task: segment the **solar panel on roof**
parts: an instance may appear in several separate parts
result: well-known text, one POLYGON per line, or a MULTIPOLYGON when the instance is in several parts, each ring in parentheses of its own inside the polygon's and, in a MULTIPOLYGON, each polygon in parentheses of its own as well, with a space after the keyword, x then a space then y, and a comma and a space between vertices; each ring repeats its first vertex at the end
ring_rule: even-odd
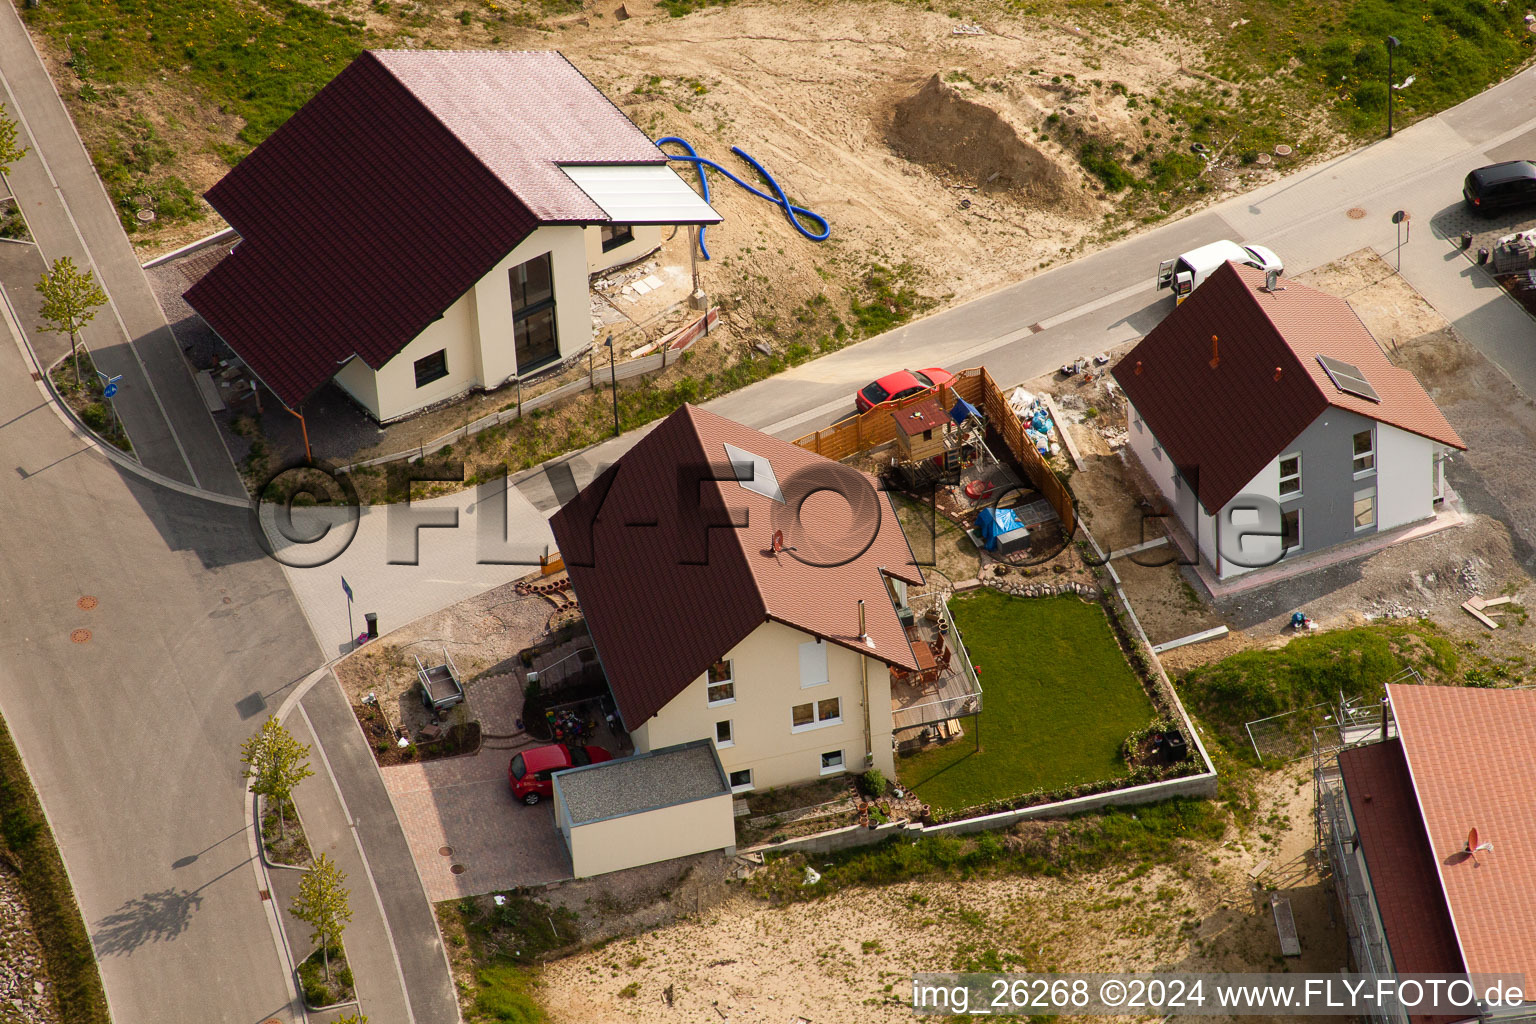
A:
POLYGON ((1339 391, 1355 395, 1372 402, 1380 402, 1380 396, 1356 366, 1319 354, 1316 358, 1339 391))

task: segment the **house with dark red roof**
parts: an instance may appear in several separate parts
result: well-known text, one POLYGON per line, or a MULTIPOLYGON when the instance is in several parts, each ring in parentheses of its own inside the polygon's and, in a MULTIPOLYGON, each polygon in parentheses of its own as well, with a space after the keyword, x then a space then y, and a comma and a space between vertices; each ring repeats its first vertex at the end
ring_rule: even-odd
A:
POLYGON ((549 520, 624 727, 640 752, 707 738, 715 745, 734 792, 765 789, 873 767, 894 779, 892 674, 920 668, 903 620, 908 586, 925 582, 888 498, 868 475, 689 404, 669 416, 549 520))
POLYGON ((721 219, 669 166, 661 150, 561 54, 554 52, 371 51, 363 53, 209 191, 206 198, 240 236, 231 253, 186 293, 187 301, 275 396, 292 410, 332 379, 382 423, 479 389, 495 388, 585 352, 593 343, 588 274, 634 260, 660 245, 661 226, 716 223, 721 219))
POLYGON ((1409 1013, 1414 1024, 1443 1024, 1472 1017, 1531 1020, 1536 997, 1536 831, 1536 754, 1536 691, 1394 684, 1387 686, 1386 711, 1377 741, 1342 749, 1320 763, 1318 783, 1320 821, 1334 876, 1334 887, 1344 909, 1356 969, 1365 973, 1523 975, 1525 1004, 1454 1015, 1409 1013))
POLYGON ((1467 447, 1411 372, 1393 365, 1347 301, 1246 266, 1225 263, 1112 368, 1113 377, 1128 399, 1129 446, 1158 489, 1159 506, 1177 520, 1219 580, 1431 518, 1445 495, 1441 466, 1449 451, 1467 447))

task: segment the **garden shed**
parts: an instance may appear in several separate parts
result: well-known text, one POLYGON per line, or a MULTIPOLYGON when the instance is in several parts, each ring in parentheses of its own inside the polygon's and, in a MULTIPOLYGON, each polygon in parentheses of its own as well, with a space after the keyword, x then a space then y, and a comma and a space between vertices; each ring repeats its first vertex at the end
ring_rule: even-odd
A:
POLYGON ((948 423, 948 418, 935 399, 929 399, 891 412, 896 424, 896 446, 901 461, 915 461, 942 455, 945 450, 945 429, 948 423))
POLYGON ((711 740, 701 740, 555 773, 553 779, 555 820, 570 852, 574 876, 580 878, 716 850, 733 854, 736 843, 730 786, 711 740))

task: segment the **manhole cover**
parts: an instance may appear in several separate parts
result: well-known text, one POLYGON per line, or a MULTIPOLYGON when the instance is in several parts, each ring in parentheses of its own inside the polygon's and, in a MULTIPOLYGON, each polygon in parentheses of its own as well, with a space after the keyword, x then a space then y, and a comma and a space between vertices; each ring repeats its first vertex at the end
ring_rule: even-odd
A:
POLYGON ((1272 157, 1267 153, 1258 153, 1254 162, 1260 166, 1268 166, 1272 161, 1272 157))
POLYGON ((1291 146, 1280 144, 1275 146, 1274 151, 1274 155, 1281 158, 1288 157, 1294 152, 1291 146))
POLYGON ((461 874, 465 871, 465 866, 460 863, 455 863, 450 868, 451 872, 456 875, 461 874))
POLYGON ((87 611, 95 609, 98 605, 98 599, 94 596, 87 595, 79 598, 77 602, 77 607, 87 611))
POLYGON ((136 219, 143 223, 148 223, 152 222, 156 219, 156 215, 153 210, 145 209, 139 209, 135 215, 136 219))
POLYGON ((71 641, 77 644, 82 644, 86 643, 90 640, 92 635, 89 629, 75 629, 70 635, 71 641))
POLYGON ((1366 212, 1363 208, 1356 207, 1348 209, 1347 216, 1351 219, 1362 219, 1366 216, 1366 212))
POLYGON ((448 846, 442 846, 439 850, 440 855, 447 857, 451 856, 453 852, 452 848, 448 846))

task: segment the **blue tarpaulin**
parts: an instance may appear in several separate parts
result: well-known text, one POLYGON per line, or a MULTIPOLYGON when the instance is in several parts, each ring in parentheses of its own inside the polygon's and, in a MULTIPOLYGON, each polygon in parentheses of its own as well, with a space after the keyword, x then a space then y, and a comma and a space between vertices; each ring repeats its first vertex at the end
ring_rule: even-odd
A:
POLYGON ((961 424, 971 417, 980 417, 979 410, 962 398, 958 398, 949 413, 952 420, 957 424, 961 424))
POLYGON ((998 538, 1003 535, 1024 528, 1012 509, 984 508, 977 513, 976 524, 986 550, 993 551, 998 548, 998 538))

